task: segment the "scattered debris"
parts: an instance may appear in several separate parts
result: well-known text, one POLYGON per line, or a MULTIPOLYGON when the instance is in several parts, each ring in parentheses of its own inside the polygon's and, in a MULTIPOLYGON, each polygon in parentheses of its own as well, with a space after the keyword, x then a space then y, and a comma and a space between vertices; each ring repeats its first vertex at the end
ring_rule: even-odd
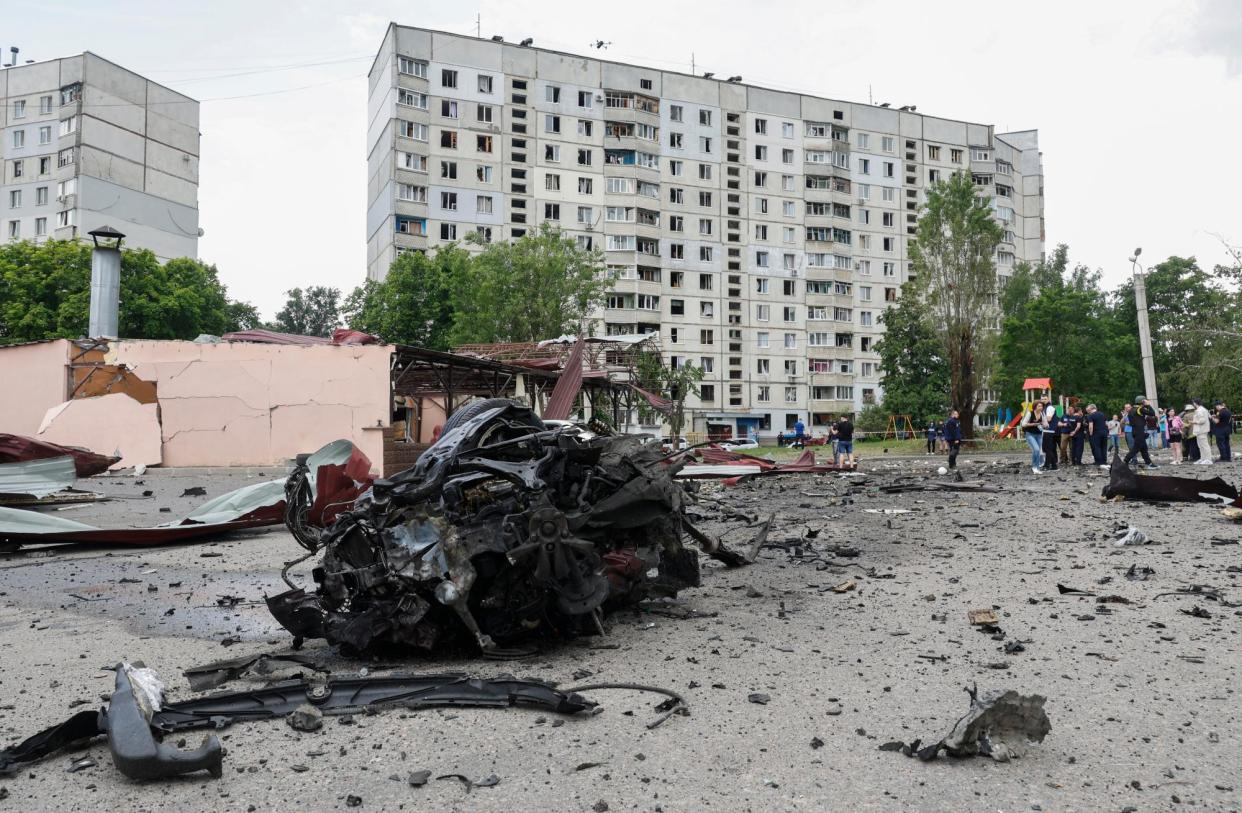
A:
POLYGON ((431 770, 418 770, 410 773, 407 778, 408 785, 412 787, 421 787, 427 784, 431 775, 431 770))
POLYGON ((1155 575, 1155 570, 1147 566, 1140 566, 1136 564, 1132 564, 1125 574, 1126 579, 1133 581, 1145 581, 1155 575))
POLYGON ((771 696, 765 693, 752 693, 748 695, 748 701, 755 704, 765 705, 771 701, 771 696))
POLYGON ((836 593, 843 593, 855 590, 856 586, 855 580, 851 579, 832 587, 832 591, 836 593))
POLYGON ((69 454, 56 457, 52 457, 0 464, 0 495, 25 497, 40 499, 64 490, 73 485, 77 477, 74 459, 69 454))
POLYGON ((1114 534, 1114 545, 1119 546, 1138 546, 1151 544, 1151 541, 1143 531, 1135 527, 1129 527, 1114 534))
MULTIPOLYGON (((105 529, 54 516, 16 509, 0 507, 0 542, 22 544, 45 543, 82 543, 144 545, 157 545, 185 541, 241 530, 278 524, 286 518, 285 483, 279 479, 252 484, 208 500, 181 520, 147 528, 105 529)), ((340 462, 339 458, 349 459, 354 447, 345 440, 346 449, 341 450, 339 441, 323 448, 321 458, 311 457, 328 467, 340 462)), ((307 475, 313 492, 315 478, 307 475)))
POLYGON ((120 457, 99 454, 78 447, 61 445, 14 434, 0 433, 0 465, 68 456, 73 459, 76 476, 81 479, 105 472, 120 461, 120 457))
POLYGON ((206 488, 199 486, 192 486, 194 487, 189 487, 183 490, 181 497, 189 497, 206 496, 206 488))
POLYGON ((1194 605, 1191 609, 1180 609, 1179 612, 1186 615, 1203 619, 1208 619, 1212 618, 1212 614, 1208 611, 1198 605, 1194 605))
POLYGON ((1096 595, 1094 592, 1070 587, 1059 583, 1057 585, 1058 593, 1062 595, 1069 595, 1092 596, 1096 595))
POLYGON ((327 673, 329 669, 319 664, 312 656, 291 652, 262 654, 218 661, 184 670, 192 691, 202 691, 215 688, 229 681, 245 675, 260 676, 269 679, 287 678, 306 670, 327 673))
POLYGON ((1042 742, 1052 727, 1044 709, 1045 697, 1038 695, 1022 695, 1013 690, 979 693, 977 687, 966 688, 971 700, 970 711, 956 722, 948 734, 936 742, 924 746, 919 738, 908 744, 898 741, 888 742, 878 747, 884 751, 895 751, 926 761, 934 760, 942 751, 952 757, 988 756, 1001 763, 1023 755, 1028 744, 1042 742))
POLYGON ((292 711, 285 719, 287 724, 296 731, 311 732, 321 729, 323 725, 323 713, 317 708, 305 702, 292 711))
POLYGON ((967 611, 968 622, 972 625, 996 625, 999 621, 998 616, 994 610, 985 608, 986 609, 973 609, 967 611))

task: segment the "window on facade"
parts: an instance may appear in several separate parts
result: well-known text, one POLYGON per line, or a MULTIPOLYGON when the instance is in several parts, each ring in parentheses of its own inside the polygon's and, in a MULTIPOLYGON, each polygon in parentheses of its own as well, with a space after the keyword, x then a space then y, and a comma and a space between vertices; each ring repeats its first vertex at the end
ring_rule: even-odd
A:
POLYGON ((493 198, 490 196, 485 196, 481 195, 476 197, 476 212, 482 214, 493 214, 493 198))
POLYGON ((547 85, 545 88, 545 98, 547 102, 554 103, 559 103, 560 97, 560 87, 553 85, 547 85))
POLYGON ((426 187, 409 184, 398 183, 398 197, 401 201, 427 203, 427 191, 426 187))
POLYGON ((485 94, 493 94, 493 77, 488 75, 481 75, 478 76, 478 92, 485 94))
POLYGON ((399 72, 403 74, 414 76, 421 78, 427 78, 427 71, 428 65, 426 62, 412 59, 407 57, 399 56, 398 61, 399 72))
POLYGON ((440 239, 445 240, 457 240, 457 224, 451 223, 440 223, 440 239))
POLYGON ((441 86, 447 88, 457 88, 457 71, 448 69, 442 69, 441 74, 441 86))
POLYGON ((547 220, 560 220, 560 204, 554 203, 545 203, 544 208, 544 218, 547 220))

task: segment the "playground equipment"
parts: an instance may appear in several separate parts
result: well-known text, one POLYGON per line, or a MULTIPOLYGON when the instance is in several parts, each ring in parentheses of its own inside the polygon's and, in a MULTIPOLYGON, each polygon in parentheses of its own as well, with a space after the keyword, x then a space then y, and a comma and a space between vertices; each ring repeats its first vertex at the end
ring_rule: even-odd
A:
MULTIPOLYGON (((1017 428, 1024 415, 1029 412, 1038 398, 1045 397, 1052 401, 1052 380, 1048 378, 1028 378, 1023 383, 1024 397, 1020 411, 1002 428, 998 430, 996 435, 997 439, 1017 436, 1017 428)), ((1070 396, 1062 395, 1057 398, 1054 405, 1058 415, 1064 415, 1067 409, 1079 405, 1082 399, 1078 396, 1070 396)))
POLYGON ((909 414, 897 415, 890 414, 887 428, 883 437, 897 439, 900 433, 905 433, 904 437, 911 438, 915 437, 914 428, 909 414))
POLYGON ((1017 437, 1017 428, 1024 415, 1028 413, 1039 398, 1046 397, 1051 400, 1052 394, 1052 383, 1051 378, 1027 378, 1024 382, 1023 387, 1024 395, 1020 410, 1005 426, 998 431, 997 438, 1017 437))

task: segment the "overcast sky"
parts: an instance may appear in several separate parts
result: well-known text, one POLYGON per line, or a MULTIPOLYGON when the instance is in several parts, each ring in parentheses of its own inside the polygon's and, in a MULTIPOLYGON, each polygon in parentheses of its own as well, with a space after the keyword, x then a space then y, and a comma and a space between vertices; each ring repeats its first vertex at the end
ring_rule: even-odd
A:
POLYGON ((201 258, 217 265, 233 296, 253 302, 270 319, 289 287, 319 284, 351 289, 365 277, 365 75, 388 22, 473 34, 478 13, 483 36, 533 37, 537 45, 585 54, 595 39, 612 42, 602 57, 677 70, 710 70, 767 86, 850 100, 916 104, 922 113, 995 124, 998 131, 1037 128, 1044 157, 1048 248, 1068 242, 1072 260, 1102 269, 1109 286, 1123 279, 1135 244, 1153 262, 1172 254, 1195 255, 1205 267, 1225 259, 1216 234, 1242 244, 1242 161, 1232 152, 1242 140, 1242 0, 1206 0, 1012 3, 826 0, 807 2, 665 2, 627 6, 554 0, 342 3, 338 0, 169 2, 40 0, 7 9, 1 46, 20 45, 22 58, 45 59, 90 50, 201 100, 201 258))

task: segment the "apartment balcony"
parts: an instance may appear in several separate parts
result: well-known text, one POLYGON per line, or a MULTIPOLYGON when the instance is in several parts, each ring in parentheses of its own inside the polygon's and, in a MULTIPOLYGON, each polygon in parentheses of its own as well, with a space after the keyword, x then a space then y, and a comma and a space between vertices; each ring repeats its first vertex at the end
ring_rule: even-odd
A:
POLYGON ((853 413, 853 400, 825 399, 819 399, 811 398, 809 401, 810 405, 809 410, 816 412, 843 413, 853 413))
POLYGON ((604 109, 604 116, 607 121, 648 124, 656 126, 660 125, 660 119, 658 108, 654 111, 632 107, 613 107, 609 106, 604 109))
POLYGON ((849 167, 843 167, 833 164, 828 167, 831 177, 844 180, 849 181, 851 177, 849 167))
POLYGON ((430 90, 430 83, 428 78, 418 77, 411 74, 406 74, 398 72, 396 85, 400 88, 404 88, 426 93, 430 90))
POLYGON ((611 135, 605 134, 602 145, 607 150, 629 150, 654 154, 659 154, 661 147, 657 141, 643 138, 633 135, 611 135))
POLYGON ((970 159, 970 171, 973 173, 979 173, 993 175, 997 172, 995 160, 989 160, 985 161, 970 159))
MULTIPOLYGON (((605 177, 616 177, 631 178, 637 181, 643 181, 658 184, 661 178, 659 166, 649 167, 634 163, 612 163, 605 160, 602 170, 605 177)), ((647 198, 638 198, 642 201, 647 198)))
POLYGON ((397 199, 394 212, 398 215, 426 220, 429 217, 428 206, 427 202, 416 202, 397 199))
MULTIPOLYGON (((609 286, 612 292, 623 294, 644 294, 663 295, 672 298, 677 298, 665 293, 663 282, 646 280, 635 277, 614 278, 609 286)), ((674 320, 680 317, 669 317, 674 320)), ((615 313, 615 309, 608 312, 615 313)))
POLYGON ((804 187, 803 190, 805 200, 813 202, 822 202, 829 203, 833 201, 833 190, 829 187, 804 187))
POLYGON ((428 242, 426 234, 412 234, 401 232, 395 232, 393 242, 398 248, 409 249, 415 249, 425 251, 428 247, 428 242))
POLYGON ((661 239, 661 227, 657 224, 653 224, 640 222, 632 223, 633 229, 632 233, 636 234, 638 238, 648 238, 657 240, 661 239))

